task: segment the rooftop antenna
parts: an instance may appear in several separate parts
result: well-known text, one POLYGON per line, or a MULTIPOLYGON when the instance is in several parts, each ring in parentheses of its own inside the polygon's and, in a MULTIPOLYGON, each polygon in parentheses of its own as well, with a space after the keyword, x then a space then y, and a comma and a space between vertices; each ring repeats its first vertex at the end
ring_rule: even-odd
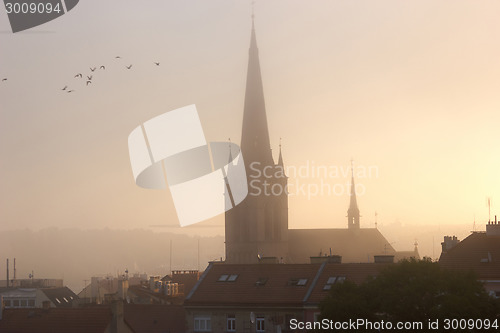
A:
POLYGON ((170 258, 169 263, 170 267, 169 271, 170 269, 170 274, 172 274, 172 239, 170 239, 170 258))
POLYGON ((253 26, 254 17, 254 13, 255 1, 253 1, 251 2, 252 10, 252 14, 251 16, 252 20, 252 24, 253 26))
POLYGON ((475 213, 474 215, 473 230, 474 233, 476 230, 476 226, 475 213))
POLYGON ((377 230, 378 224, 378 223, 377 219, 378 215, 376 211, 375 212, 375 227, 377 230))
POLYGON ((488 197, 488 210, 489 216, 488 223, 492 222, 491 221, 491 199, 492 198, 488 197))

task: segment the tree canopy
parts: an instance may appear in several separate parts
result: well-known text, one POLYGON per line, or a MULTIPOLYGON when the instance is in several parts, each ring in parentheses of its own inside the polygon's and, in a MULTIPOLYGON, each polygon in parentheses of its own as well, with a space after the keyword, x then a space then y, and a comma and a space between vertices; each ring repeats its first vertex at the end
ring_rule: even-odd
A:
POLYGON ((461 319, 495 319, 499 311, 498 302, 485 291, 481 282, 476 277, 473 272, 443 270, 438 263, 427 260, 412 260, 403 261, 386 267, 377 277, 371 278, 359 286, 347 280, 341 284, 334 284, 328 295, 320 305, 321 319, 325 318, 337 321, 355 320, 361 318, 372 321, 411 322, 417 321, 426 323, 430 320, 461 319))

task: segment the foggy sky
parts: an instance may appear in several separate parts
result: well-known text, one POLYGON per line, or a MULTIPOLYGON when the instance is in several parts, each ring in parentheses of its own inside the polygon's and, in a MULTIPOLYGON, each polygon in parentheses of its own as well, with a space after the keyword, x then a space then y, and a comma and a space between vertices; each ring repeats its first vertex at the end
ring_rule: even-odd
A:
MULTIPOLYGON (((374 227, 376 210, 379 224, 471 224, 483 225, 489 216, 485 198, 492 197, 493 213, 500 202, 499 112, 500 70, 500 3, 496 1, 306 1, 276 0, 255 3, 255 22, 271 140, 276 160, 280 136, 286 166, 313 164, 348 168, 352 157, 356 166, 377 166, 378 177, 356 179, 367 191, 358 197, 362 227, 374 227)), ((0 230, 47 227, 128 229, 178 223, 169 192, 140 189, 133 182, 126 141, 131 130, 152 117, 181 106, 196 104, 208 141, 240 141, 251 19, 250 1, 110 1, 86 0, 61 18, 26 32, 11 34, 5 12, 0 12, 0 76, 9 78, 0 87, 0 230), (76 73, 90 74, 89 67, 105 65, 106 71, 96 71, 90 88, 73 77, 76 73), (76 92, 70 94, 60 91, 66 84, 76 92), (124 68, 133 63, 131 71, 124 68)), ((291 196, 289 200, 289 228, 346 227, 347 193, 343 195, 291 196)), ((222 234, 223 228, 189 229, 193 233, 222 234)), ((325 179, 332 184, 347 184, 350 176, 325 179)), ((317 184, 321 179, 305 176, 300 183, 317 184)), ((223 225, 222 215, 212 223, 223 225)))

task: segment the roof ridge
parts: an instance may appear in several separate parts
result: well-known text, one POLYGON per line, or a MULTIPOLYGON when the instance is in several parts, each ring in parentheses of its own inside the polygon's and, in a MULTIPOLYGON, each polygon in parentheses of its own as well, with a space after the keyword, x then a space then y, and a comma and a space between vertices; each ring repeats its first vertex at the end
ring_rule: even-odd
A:
POLYGON ((315 277, 312 282, 305 296, 304 297, 302 302, 306 302, 310 296, 315 286, 327 263, 326 261, 324 262, 323 262, 319 268, 317 273, 316 273, 315 277))

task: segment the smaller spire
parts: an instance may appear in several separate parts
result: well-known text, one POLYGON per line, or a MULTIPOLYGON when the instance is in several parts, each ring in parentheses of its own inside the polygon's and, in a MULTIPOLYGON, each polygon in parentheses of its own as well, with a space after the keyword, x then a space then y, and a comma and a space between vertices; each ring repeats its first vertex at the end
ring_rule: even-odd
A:
POLYGON ((359 229, 360 227, 360 213, 357 204, 355 187, 354 178, 354 174, 353 161, 351 158, 351 168, 352 176, 351 180, 350 203, 348 210, 348 228, 351 229, 359 229))
POLYGON ((279 149, 279 153, 278 166, 284 167, 282 166, 284 166, 282 154, 282 150, 281 137, 280 138, 279 149))

